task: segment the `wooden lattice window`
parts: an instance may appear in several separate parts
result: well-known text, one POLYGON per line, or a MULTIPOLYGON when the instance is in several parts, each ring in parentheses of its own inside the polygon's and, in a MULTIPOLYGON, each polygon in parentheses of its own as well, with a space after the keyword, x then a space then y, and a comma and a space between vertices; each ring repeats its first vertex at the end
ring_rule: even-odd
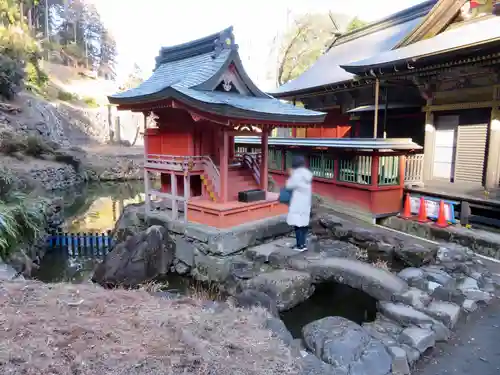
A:
POLYGON ((339 159, 339 170, 338 181, 345 182, 367 185, 370 185, 372 180, 371 175, 372 156, 364 156, 358 155, 351 157, 343 157, 339 159))

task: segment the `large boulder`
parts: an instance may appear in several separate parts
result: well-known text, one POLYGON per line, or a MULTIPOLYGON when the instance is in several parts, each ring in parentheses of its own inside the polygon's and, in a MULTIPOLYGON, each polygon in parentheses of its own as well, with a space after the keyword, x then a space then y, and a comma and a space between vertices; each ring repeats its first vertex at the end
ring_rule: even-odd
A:
POLYGON ((426 264, 428 264, 434 261, 438 252, 439 247, 438 245, 430 244, 427 247, 417 243, 407 243, 409 244, 404 244, 400 247, 395 247, 395 255, 409 266, 412 267, 420 267, 426 264))
POLYGON ((238 307, 245 308, 261 307, 267 310, 274 316, 279 316, 276 303, 271 297, 264 293, 254 290, 248 289, 239 294, 234 297, 236 306, 238 307))
POLYGON ((331 365, 336 369, 347 373, 359 375, 388 375, 391 371, 392 359, 382 342, 370 336, 367 331, 360 326, 353 322, 341 317, 327 317, 308 324, 303 329, 303 335, 307 348, 323 361, 331 365))
POLYGON ((136 235, 147 228, 144 218, 144 204, 131 204, 126 206, 123 211, 115 225, 113 233, 113 241, 116 243, 120 243, 125 241, 127 237, 136 235))
POLYGON ((286 311, 306 300, 314 293, 314 288, 311 275, 305 272, 301 272, 292 270, 276 270, 271 272, 261 274, 249 280, 242 281, 240 287, 243 290, 249 289, 258 291, 266 294, 275 300, 279 311, 286 311))
POLYGON ((120 243, 108 254, 103 262, 97 266, 93 276, 93 281, 103 285, 114 285, 135 286, 156 278, 163 275, 167 274, 173 262, 175 254, 175 248, 174 243, 165 228, 160 226, 152 226, 136 235, 128 237, 125 242, 120 243))

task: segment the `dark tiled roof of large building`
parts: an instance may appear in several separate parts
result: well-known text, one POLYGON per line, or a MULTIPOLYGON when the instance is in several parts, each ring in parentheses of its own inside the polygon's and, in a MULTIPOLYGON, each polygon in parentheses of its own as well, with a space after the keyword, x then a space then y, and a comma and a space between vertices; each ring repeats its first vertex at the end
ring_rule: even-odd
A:
POLYGON ((327 52, 322 56, 306 71, 302 75, 271 92, 272 95, 279 97, 291 97, 295 95, 321 89, 328 89, 337 84, 352 80, 354 75, 345 71, 341 66, 356 61, 371 57, 380 53, 391 50, 415 28, 420 24, 437 2, 437 0, 427 0, 415 6, 402 11, 382 20, 342 36, 336 40, 327 52))
POLYGON ((342 66, 344 69, 354 74, 367 74, 373 69, 394 69, 394 67, 402 66, 404 68, 411 64, 439 55, 447 53, 454 53, 459 50, 474 49, 475 54, 477 48, 494 43, 500 44, 500 17, 491 16, 490 18, 485 18, 457 28, 446 31, 434 37, 417 42, 405 47, 390 51, 387 51, 367 59, 350 63, 342 66))
POLYGON ((176 99, 188 105, 209 113, 230 117, 291 123, 319 123, 323 121, 325 114, 297 107, 274 98, 258 89, 246 73, 242 65, 234 39, 231 27, 219 33, 194 41, 172 47, 161 48, 159 55, 156 59, 156 67, 151 77, 136 88, 110 96, 109 101, 113 104, 122 105, 153 102, 164 99, 176 99), (241 86, 244 92, 237 90, 230 92, 214 90, 220 84, 224 74, 232 70, 238 82, 232 82, 241 86))

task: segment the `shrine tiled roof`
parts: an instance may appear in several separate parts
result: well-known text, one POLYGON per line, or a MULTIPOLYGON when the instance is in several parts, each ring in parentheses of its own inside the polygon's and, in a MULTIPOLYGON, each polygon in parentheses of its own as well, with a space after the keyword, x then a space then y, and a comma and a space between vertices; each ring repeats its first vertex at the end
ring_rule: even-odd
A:
POLYGON ((410 66, 420 61, 431 58, 437 55, 446 54, 452 54, 462 50, 473 49, 493 43, 500 45, 500 17, 491 16, 491 17, 443 32, 432 38, 420 41, 399 49, 382 53, 364 60, 358 61, 343 65, 344 69, 354 74, 363 74, 368 73, 373 69, 388 69, 392 70, 396 67, 399 69, 410 66))
POLYGON ((156 102, 163 99, 175 99, 187 105, 208 113, 235 118, 262 120, 291 123, 321 123, 324 119, 324 113, 309 110, 285 103, 259 90, 247 75, 242 65, 234 39, 231 27, 221 32, 195 41, 172 47, 162 48, 159 55, 156 59, 156 67, 151 77, 135 88, 109 96, 110 103, 120 106, 142 103, 156 102), (229 71, 235 82, 224 82, 224 76, 229 71), (227 83, 228 91, 215 89, 221 87, 222 83, 227 83))
POLYGON ((428 0, 373 24, 368 25, 363 28, 339 37, 325 54, 320 57, 308 70, 293 80, 286 83, 270 93, 277 97, 292 97, 297 94, 305 93, 317 90, 334 89, 336 85, 347 82, 353 79, 354 75, 344 70, 341 66, 349 63, 376 55, 382 52, 392 50, 402 40, 419 25, 437 2, 437 0, 428 0))

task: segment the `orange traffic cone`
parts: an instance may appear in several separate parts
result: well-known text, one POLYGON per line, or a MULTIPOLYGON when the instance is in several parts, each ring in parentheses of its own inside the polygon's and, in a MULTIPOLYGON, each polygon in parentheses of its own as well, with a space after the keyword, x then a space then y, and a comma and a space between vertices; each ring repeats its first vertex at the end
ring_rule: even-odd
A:
POLYGON ((426 204, 425 200, 423 196, 421 196, 420 199, 419 211, 418 216, 418 221, 421 223, 425 223, 430 221, 427 216, 426 204))
POLYGON ((442 199, 440 202, 438 216, 435 225, 439 227, 444 228, 448 226, 448 222, 446 218, 445 211, 444 202, 442 199))
POLYGON ((404 219, 409 219, 412 217, 411 212, 411 205, 410 194, 408 193, 407 192, 405 198, 404 202, 403 211, 400 217, 404 219))

